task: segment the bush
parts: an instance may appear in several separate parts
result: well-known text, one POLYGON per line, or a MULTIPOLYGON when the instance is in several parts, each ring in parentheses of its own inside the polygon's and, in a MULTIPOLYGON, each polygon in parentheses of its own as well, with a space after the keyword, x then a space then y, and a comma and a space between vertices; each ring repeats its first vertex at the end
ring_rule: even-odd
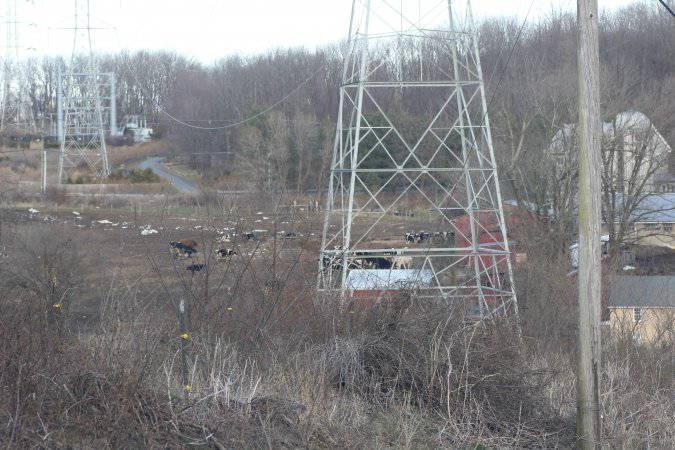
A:
POLYGON ((149 168, 143 170, 135 169, 128 170, 126 169, 117 169, 111 172, 108 178, 109 181, 127 181, 131 183, 156 183, 160 181, 160 177, 149 168))

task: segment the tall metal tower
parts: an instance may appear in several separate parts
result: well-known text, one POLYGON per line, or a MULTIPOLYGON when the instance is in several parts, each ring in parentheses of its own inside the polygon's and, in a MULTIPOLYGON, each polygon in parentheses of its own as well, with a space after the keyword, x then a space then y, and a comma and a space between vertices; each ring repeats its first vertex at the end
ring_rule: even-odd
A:
POLYGON ((115 106, 114 75, 110 73, 101 73, 97 71, 97 66, 93 52, 91 33, 89 0, 75 0, 75 17, 73 51, 67 74, 59 74, 58 97, 59 101, 58 110, 59 136, 61 144, 59 163, 59 181, 64 182, 77 173, 90 172, 98 179, 106 179, 110 172, 105 141, 106 122, 110 122, 111 131, 115 126, 115 106))
POLYGON ((340 93, 340 102, 322 242, 318 285, 320 297, 344 300, 352 290, 375 288, 382 290, 414 289, 418 296, 447 301, 465 308, 467 316, 482 318, 518 314, 507 235, 490 132, 485 94, 470 2, 412 0, 354 0, 340 93))
POLYGON ((30 97, 24 92, 25 84, 21 79, 20 68, 20 62, 25 49, 20 42, 20 28, 18 0, 6 0, 6 6, 1 23, 4 29, 4 56, 2 62, 2 82, 0 86, 1 93, 0 98, 0 132, 10 125, 14 128, 13 132, 30 132, 35 131, 35 123, 32 112, 30 97))

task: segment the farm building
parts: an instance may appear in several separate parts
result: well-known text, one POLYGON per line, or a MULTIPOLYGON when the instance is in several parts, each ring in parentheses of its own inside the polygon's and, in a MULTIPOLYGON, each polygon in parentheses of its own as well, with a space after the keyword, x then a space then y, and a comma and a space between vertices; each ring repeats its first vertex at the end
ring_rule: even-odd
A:
POLYGON ((346 283, 348 294, 348 298, 353 299, 358 306, 369 306, 383 299, 394 297, 406 292, 422 289, 430 284, 432 279, 432 273, 428 270, 398 269, 356 269, 348 271, 346 283))
MULTIPOLYGON (((527 254, 524 245, 518 245, 531 237, 533 231, 541 225, 537 214, 524 208, 508 204, 504 204, 503 208, 508 238, 508 244, 511 254, 512 262, 518 264, 527 262, 527 254)), ((483 214, 477 211, 473 216, 474 223, 479 231, 477 244, 482 249, 493 249, 496 256, 481 256, 481 268, 486 269, 496 267, 502 272, 506 267, 506 259, 503 253, 505 249, 504 237, 501 233, 494 214, 483 214)), ((470 235, 471 219, 470 215, 461 215, 452 220, 455 228, 455 244, 461 248, 473 246, 468 237, 470 235)))
POLYGON ((636 341, 648 344, 667 343, 672 344, 675 340, 675 276, 611 276, 609 282, 609 325, 612 332, 625 336, 629 336, 636 341))
MULTIPOLYGON (((668 192, 669 187, 675 187, 675 176, 669 171, 670 145, 654 126, 646 115, 637 111, 626 111, 616 115, 612 121, 603 123, 602 130, 602 144, 605 166, 604 170, 613 181, 613 191, 629 194, 632 186, 643 186, 647 192, 668 192)), ((548 150, 554 164, 556 179, 566 179, 575 186, 577 177, 566 177, 577 165, 578 144, 577 139, 577 128, 575 124, 565 124, 554 136, 548 150)), ((568 192, 576 192, 575 188, 568 192)))
POLYGON ((632 213, 630 219, 633 224, 633 235, 631 236, 637 244, 664 247, 675 249, 675 193, 666 193, 647 196, 641 200, 632 213))

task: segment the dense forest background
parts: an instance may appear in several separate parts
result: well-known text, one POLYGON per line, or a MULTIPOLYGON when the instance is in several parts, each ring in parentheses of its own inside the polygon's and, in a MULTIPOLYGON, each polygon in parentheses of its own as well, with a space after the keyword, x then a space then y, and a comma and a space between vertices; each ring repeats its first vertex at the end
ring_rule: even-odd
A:
MULTIPOLYGON (((235 188, 241 179, 272 179, 275 189, 303 190, 323 188, 333 143, 343 60, 343 45, 337 43, 312 50, 300 48, 272 50, 264 54, 224 56, 222 60, 208 66, 170 51, 145 51, 97 55, 100 71, 116 73, 118 118, 128 114, 142 115, 169 144, 170 155, 193 155, 189 164, 203 172, 210 183, 227 182, 235 188)), ((543 194, 541 154, 563 124, 576 122, 576 19, 572 14, 553 13, 534 22, 501 17, 486 20, 478 24, 481 56, 496 154, 502 167, 501 179, 510 196, 518 194, 536 197, 543 194)), ((634 5, 600 17, 602 112, 606 119, 631 108, 647 115, 668 141, 675 137, 671 121, 675 106, 666 100, 675 92, 675 30, 672 17, 655 2, 634 5)), ((61 58, 47 57, 28 61, 21 70, 36 118, 52 117, 56 109, 57 73, 71 63, 61 58)), ((395 98, 403 118, 424 115, 435 99, 415 98, 413 102, 395 98)), ((413 51, 402 69, 414 74, 425 70, 413 51)), ((386 48, 374 50, 373 57, 386 58, 386 48)), ((426 56, 436 54, 431 44, 422 50, 426 56)))

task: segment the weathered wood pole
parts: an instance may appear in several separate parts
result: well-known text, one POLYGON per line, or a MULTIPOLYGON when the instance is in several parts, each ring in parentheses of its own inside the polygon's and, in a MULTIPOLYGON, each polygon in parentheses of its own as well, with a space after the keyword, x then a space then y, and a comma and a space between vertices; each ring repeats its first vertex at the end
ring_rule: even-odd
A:
POLYGON ((600 248, 601 204, 601 130, 599 88, 599 58, 597 0, 578 0, 577 17, 578 23, 577 46, 578 61, 579 147, 579 243, 577 361, 577 449, 599 449, 601 434, 599 395, 601 343, 600 329, 601 287, 601 253, 600 248))

